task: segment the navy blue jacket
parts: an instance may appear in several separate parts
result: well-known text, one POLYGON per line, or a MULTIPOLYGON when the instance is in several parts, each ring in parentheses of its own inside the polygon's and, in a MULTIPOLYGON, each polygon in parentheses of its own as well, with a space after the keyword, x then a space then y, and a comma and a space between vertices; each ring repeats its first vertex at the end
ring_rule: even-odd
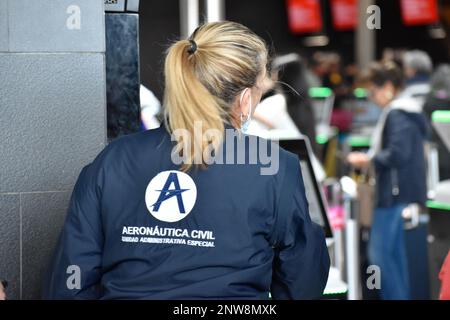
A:
POLYGON ((391 110, 388 115, 383 132, 382 141, 382 150, 373 158, 377 176, 377 199, 376 203, 377 207, 389 207, 395 204, 402 203, 406 204, 413 203, 417 203, 424 204, 427 196, 425 160, 424 153, 424 143, 428 133, 428 129, 425 117, 419 113, 408 112, 401 110, 391 110), (398 186, 399 194, 393 192, 394 186, 398 186))
MULTIPOLYGON (((307 299, 320 297, 327 281, 329 266, 329 258, 322 229, 311 221, 297 156, 280 149, 280 169, 276 175, 260 175, 261 164, 222 165, 214 163, 204 170, 190 170, 189 175, 196 184, 197 197, 191 212, 179 222, 167 222, 159 220, 150 213, 145 197, 149 184, 161 171, 178 170, 169 157, 173 146, 166 129, 161 128, 123 137, 114 141, 89 165, 82 170, 73 192, 66 220, 44 288, 44 298, 51 299, 268 299, 269 290, 275 299, 307 299), (71 290, 67 286, 67 279, 74 274, 73 269, 66 270, 71 265, 79 266, 81 272, 80 285, 76 286, 74 278, 69 279, 71 290), (278 202, 289 183, 292 187, 286 203, 282 205, 278 202), (289 163, 294 163, 292 172, 285 171, 289 163), (161 242, 164 238, 179 242, 161 242), (283 212, 278 212, 279 207, 284 207, 283 212)), ((180 210, 188 211, 186 186, 179 180, 174 184, 180 191, 162 192, 168 185, 160 184, 156 188, 162 198, 150 201, 152 210, 163 209, 165 199, 180 210), (176 206, 180 192, 184 198, 183 210, 176 206)))

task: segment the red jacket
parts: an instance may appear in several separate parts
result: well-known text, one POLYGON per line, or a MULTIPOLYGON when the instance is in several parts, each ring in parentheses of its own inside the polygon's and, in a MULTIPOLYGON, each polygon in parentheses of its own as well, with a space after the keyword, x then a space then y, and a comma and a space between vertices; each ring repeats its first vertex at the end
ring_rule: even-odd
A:
POLYGON ((443 265, 439 275, 439 279, 441 280, 441 287, 440 300, 450 300, 450 250, 449 253, 446 258, 443 265))

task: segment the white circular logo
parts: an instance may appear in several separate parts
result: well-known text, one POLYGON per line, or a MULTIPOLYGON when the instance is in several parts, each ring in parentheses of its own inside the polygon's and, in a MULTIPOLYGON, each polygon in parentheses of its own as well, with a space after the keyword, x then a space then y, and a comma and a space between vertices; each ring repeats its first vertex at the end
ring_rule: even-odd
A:
POLYGON ((147 187, 145 195, 145 200, 147 208, 154 218, 167 222, 175 222, 184 219, 191 211, 196 201, 197 193, 196 185, 190 176, 185 173, 174 170, 169 171, 163 171, 156 175, 150 182, 147 187))

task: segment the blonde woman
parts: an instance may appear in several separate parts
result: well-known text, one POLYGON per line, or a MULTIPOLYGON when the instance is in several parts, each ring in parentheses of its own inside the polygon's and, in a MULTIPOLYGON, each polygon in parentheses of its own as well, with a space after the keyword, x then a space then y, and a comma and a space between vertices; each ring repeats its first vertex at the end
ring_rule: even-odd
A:
POLYGON ((45 286, 44 298, 81 299, 268 299, 270 292, 275 299, 320 298, 327 281, 329 262, 323 231, 310 220, 298 158, 261 139, 248 137, 244 132, 261 95, 261 84, 266 74, 267 52, 264 42, 245 26, 231 22, 220 22, 200 26, 189 39, 176 42, 169 48, 165 63, 165 93, 163 105, 166 117, 165 126, 115 140, 89 165, 83 169, 74 189, 67 217, 45 286), (264 159, 272 159, 275 171, 264 174, 264 159), (270 151, 271 158, 264 157, 263 149, 270 151), (256 153, 257 161, 251 161, 256 153))

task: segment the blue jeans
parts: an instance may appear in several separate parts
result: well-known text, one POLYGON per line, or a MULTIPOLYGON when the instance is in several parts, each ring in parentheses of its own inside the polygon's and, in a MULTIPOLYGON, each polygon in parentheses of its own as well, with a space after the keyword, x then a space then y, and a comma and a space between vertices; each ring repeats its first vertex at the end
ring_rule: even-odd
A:
POLYGON ((398 204, 391 207, 383 208, 375 208, 369 244, 368 258, 371 264, 376 265, 380 268, 381 276, 381 284, 380 293, 381 299, 388 300, 405 300, 410 299, 410 292, 408 268, 405 239, 405 234, 403 224, 402 212, 406 205, 404 204, 398 204))

